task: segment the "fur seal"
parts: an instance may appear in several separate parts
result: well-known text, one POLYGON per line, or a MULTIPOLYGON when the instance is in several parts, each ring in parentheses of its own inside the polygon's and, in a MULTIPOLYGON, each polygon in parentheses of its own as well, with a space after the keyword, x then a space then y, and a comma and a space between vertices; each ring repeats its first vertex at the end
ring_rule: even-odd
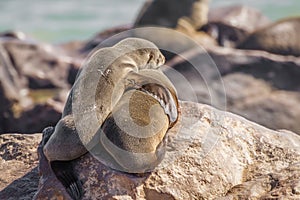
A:
MULTIPOLYGON (((43 139, 43 151, 58 179, 64 184, 72 198, 76 199, 80 199, 82 195, 81 185, 73 171, 70 161, 80 157, 88 151, 100 146, 112 157, 112 168, 116 163, 115 169, 123 169, 128 172, 135 173, 141 173, 154 168, 162 160, 164 141, 166 132, 177 121, 178 115, 178 103, 176 89, 158 67, 164 63, 164 58, 156 46, 152 43, 146 40, 134 38, 128 38, 118 43, 112 47, 103 48, 96 51, 93 56, 89 59, 77 78, 75 83, 71 90, 62 115, 62 119, 58 122, 51 134, 47 133, 43 139), (146 112, 141 114, 138 108, 148 111, 154 106, 156 106, 156 111, 153 116, 161 125, 156 133, 151 137, 145 138, 144 142, 149 144, 140 146, 135 144, 137 140, 129 136, 116 126, 116 116, 122 120, 132 117, 136 123, 146 124, 147 119, 146 112), (139 150, 153 156, 148 158, 136 156, 130 157, 125 160, 110 146, 105 145, 111 140, 115 145, 126 151, 135 153, 139 150), (129 106, 130 116, 123 114, 125 102, 129 102, 129 106), (103 130, 103 134, 99 133, 99 130, 103 130), (132 166, 136 168, 131 170, 132 166), (109 139, 104 142, 105 138, 109 139)), ((130 134, 134 134, 134 130, 129 129, 130 134)))
POLYGON ((194 3, 193 2, 191 14, 188 16, 184 16, 180 18, 179 19, 177 23, 178 25, 179 20, 184 20, 191 24, 194 28, 196 30, 200 28, 208 22, 208 18, 209 4, 210 0, 199 0, 194 3))
MULTIPOLYGON (((170 46, 174 45, 174 41, 176 41, 175 44, 179 47, 176 49, 190 49, 184 39, 180 38, 179 34, 174 34, 178 31, 191 38, 197 43, 202 45, 206 47, 213 46, 217 45, 216 41, 209 35, 203 32, 198 31, 200 27, 207 23, 208 19, 208 15, 209 5, 210 0, 184 0, 186 1, 178 0, 171 1, 163 0, 156 0, 152 1, 147 1, 145 5, 136 20, 134 27, 153 26, 157 26, 171 28, 175 29, 174 33, 169 32, 167 35, 162 31, 158 31, 153 41, 160 41, 156 44, 166 44, 166 41, 170 41, 170 46), (184 45, 177 44, 179 43, 184 45)), ((145 31, 142 35, 146 38, 150 38, 153 36, 145 31)), ((168 59, 174 56, 170 53, 162 50, 168 59)))
POLYGON ((154 169, 162 160, 164 156, 167 136, 166 135, 167 131, 170 127, 170 121, 168 117, 160 103, 161 100, 155 95, 150 95, 149 93, 138 90, 130 90, 125 92, 121 99, 106 120, 102 126, 103 134, 101 134, 100 141, 104 148, 113 159, 110 159, 110 163, 113 163, 113 168, 128 172, 141 173, 148 172, 154 169), (116 166, 114 160, 117 164, 116 166))
POLYGON ((266 51, 277 54, 285 55, 289 55, 300 56, 300 39, 299 35, 300 29, 300 17, 292 17, 294 18, 289 18, 278 21, 263 28, 256 31, 251 34, 242 42, 236 48, 242 49, 261 50, 266 51))
POLYGON ((195 27, 189 19, 190 18, 180 18, 177 25, 176 30, 186 35, 197 43, 202 45, 206 47, 212 46, 216 46, 217 44, 216 39, 214 38, 210 35, 203 31, 196 30, 195 27))
POLYGON ((208 4, 210 0, 172 0, 174 1, 166 0, 156 0, 152 1, 147 1, 138 16, 134 24, 135 27, 148 26, 154 25, 172 28, 176 27, 178 23, 178 20, 182 18, 182 19, 186 20, 196 29, 200 28, 203 25, 207 23, 208 9, 208 4))
POLYGON ((101 127, 104 133, 100 133, 100 145, 96 145, 91 151, 94 155, 101 154, 99 160, 112 168, 131 173, 144 173, 152 170, 162 161, 165 151, 167 130, 174 125, 178 118, 178 108, 179 108, 176 90, 173 85, 161 70, 145 69, 138 73, 132 72, 126 77, 126 91, 116 105, 101 127))
POLYGON ((230 47, 233 48, 242 41, 248 36, 248 33, 244 30, 237 27, 232 26, 225 23, 219 22, 211 22, 207 24, 206 24, 199 29, 200 32, 205 32, 218 42, 218 45, 226 47, 230 47))
POLYGON ((49 161, 56 160, 71 160, 79 157, 87 152, 86 147, 91 149, 94 145, 92 140, 99 127, 104 121, 111 111, 113 107, 123 94, 125 86, 122 82, 126 76, 131 71, 137 72, 141 69, 146 68, 155 69, 164 63, 164 57, 153 43, 142 39, 132 38, 128 38, 118 43, 112 47, 103 48, 94 53, 92 57, 87 62, 83 69, 80 73, 74 85, 71 90, 62 115, 62 119, 58 123, 53 134, 47 143, 44 148, 44 152, 49 161), (71 147, 75 144, 78 145, 77 148, 72 148, 68 151, 61 151, 59 146, 67 146, 71 147), (96 113, 98 117, 93 120, 89 117, 96 113), (76 130, 73 130, 77 120, 76 130), (65 130, 69 130, 66 135, 65 130), (77 109, 74 114, 74 108, 77 109), (111 96, 114 92, 114 97, 111 96))

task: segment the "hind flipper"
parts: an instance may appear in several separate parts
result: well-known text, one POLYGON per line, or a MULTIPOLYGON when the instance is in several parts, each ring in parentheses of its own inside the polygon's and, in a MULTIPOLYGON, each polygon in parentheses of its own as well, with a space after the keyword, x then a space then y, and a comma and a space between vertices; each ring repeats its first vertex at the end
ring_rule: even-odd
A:
POLYGON ((83 187, 81 181, 79 180, 74 172, 73 166, 71 162, 69 161, 54 161, 52 162, 51 163, 51 167, 59 181, 63 184, 69 194, 74 200, 78 200, 82 199, 83 195, 83 187))
MULTIPOLYGON (((82 199, 83 195, 83 187, 81 182, 77 177, 74 172, 73 167, 71 161, 51 161, 50 164, 51 168, 54 173, 57 178, 63 185, 68 193, 74 200, 78 200, 82 199)), ((43 153, 43 148, 45 145, 49 140, 51 136, 54 132, 54 127, 48 127, 43 130, 43 136, 39 148, 40 153, 43 153)), ((44 160, 47 162, 43 162, 45 166, 45 164, 49 165, 49 161, 44 160)), ((49 167, 44 167, 45 170, 49 167)), ((47 173, 51 173, 50 171, 47 173)))

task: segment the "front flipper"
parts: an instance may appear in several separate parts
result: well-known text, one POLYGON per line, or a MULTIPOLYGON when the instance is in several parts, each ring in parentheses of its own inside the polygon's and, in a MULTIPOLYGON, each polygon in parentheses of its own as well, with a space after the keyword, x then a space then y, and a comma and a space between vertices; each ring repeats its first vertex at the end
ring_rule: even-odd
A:
POLYGON ((143 70, 138 73, 134 72, 130 72, 126 78, 125 81, 126 90, 135 89, 140 90, 147 93, 159 101, 160 104, 169 118, 171 127, 177 120, 178 118, 178 101, 176 92, 175 88, 172 84, 162 72, 158 70, 143 70))
POLYGON ((158 100, 160 104, 163 108, 165 112, 168 116, 171 124, 175 123, 178 117, 178 111, 177 106, 173 97, 169 90, 164 87, 164 86, 154 83, 148 83, 150 84, 146 84, 141 87, 140 90, 147 93, 153 97, 157 100, 158 100))

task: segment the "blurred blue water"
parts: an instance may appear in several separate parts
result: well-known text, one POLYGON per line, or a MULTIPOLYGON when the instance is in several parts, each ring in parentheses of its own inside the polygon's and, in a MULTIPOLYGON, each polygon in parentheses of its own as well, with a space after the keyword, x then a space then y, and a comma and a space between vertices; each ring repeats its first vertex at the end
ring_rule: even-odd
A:
MULTIPOLYGON (((0 0, 0 31, 9 30, 21 30, 40 40, 54 43, 77 39, 86 39, 103 29, 114 26, 124 24, 128 24, 133 21, 144 1, 145 0, 84 0, 86 1, 77 0, 0 0)), ((287 0, 283 1, 273 0, 226 0, 212 0, 211 7, 226 5, 237 4, 242 4, 252 6, 259 9, 270 18, 274 20, 287 16, 300 15, 300 0, 287 0)))

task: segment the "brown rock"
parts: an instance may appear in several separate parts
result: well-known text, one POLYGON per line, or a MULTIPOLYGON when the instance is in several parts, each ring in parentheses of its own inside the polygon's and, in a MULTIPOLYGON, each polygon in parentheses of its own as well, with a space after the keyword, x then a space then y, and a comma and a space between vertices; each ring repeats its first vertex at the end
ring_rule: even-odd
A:
MULTIPOLYGON (((61 117, 62 112, 65 101, 66 101, 67 93, 66 91, 61 91, 64 93, 59 96, 56 95, 52 97, 45 91, 39 91, 42 95, 46 95, 40 100, 35 99, 36 102, 27 106, 23 106, 19 104, 15 104, 11 109, 11 115, 8 115, 6 111, 4 114, 5 119, 3 122, 3 128, 0 133, 5 133, 9 131, 23 133, 30 133, 41 132, 45 126, 54 126, 61 117)), ((50 94, 53 92, 51 90, 50 94)))
POLYGON ((282 128, 295 131, 296 133, 300 134, 300 125, 297 121, 300 116, 300 109, 298 105, 300 101, 300 96, 299 92, 294 92, 274 89, 264 81, 254 78, 250 75, 235 73, 225 76, 223 80, 226 88, 228 100, 228 109, 235 113, 236 113, 263 125, 275 129, 282 129, 282 128))
POLYGON ((2 34, 0 38, 0 133, 15 132, 30 133, 41 132, 43 127, 56 124, 61 115, 62 107, 57 104, 64 104, 65 99, 58 99, 58 101, 54 101, 50 99, 55 97, 58 89, 69 89, 74 82, 77 73, 81 64, 82 59, 72 59, 65 54, 62 48, 39 43, 29 39, 18 32, 8 32, 2 34))
POLYGON ((7 41, 3 41, 3 45, 7 51, 10 57, 11 61, 19 74, 23 74, 28 80, 29 88, 35 89, 44 88, 65 88, 69 87, 67 82, 68 72, 71 65, 73 65, 70 58, 63 56, 62 50, 53 46, 45 44, 41 44, 33 42, 24 41, 16 40, 9 40, 7 41))
POLYGON ((299 106, 300 98, 299 100, 300 83, 298 78, 300 75, 300 59, 288 56, 281 56, 261 51, 245 51, 213 47, 209 51, 209 57, 206 53, 193 52, 191 51, 186 53, 189 63, 182 58, 176 57, 167 63, 173 69, 168 69, 164 72, 173 82, 179 94, 179 99, 210 104, 221 109, 227 109, 232 112, 239 114, 251 120, 273 129, 287 129, 300 133, 300 128, 298 120, 300 113, 299 106), (179 81, 181 77, 174 75, 174 70, 188 81, 179 81), (209 59, 211 55, 212 60, 209 59))
POLYGON ((209 54, 212 58, 219 70, 222 75, 223 75, 235 72, 240 72, 248 74, 252 74, 256 78, 265 80, 269 83, 274 87, 280 89, 292 91, 300 91, 299 83, 299 79, 297 78, 300 74, 299 68, 300 64, 300 59, 292 56, 282 56, 262 51, 245 50, 241 50, 220 48, 214 48, 209 50, 209 54))
POLYGON ((0 199, 7 199, 11 200, 16 199, 32 199, 37 189, 38 185, 38 172, 37 167, 38 159, 36 151, 38 144, 41 139, 41 134, 26 135, 18 134, 2 134, 0 137, 0 168, 1 172, 0 179, 0 199))
POLYGON ((26 86, 26 80, 24 76, 18 72, 11 61, 8 53, 2 45, 0 42, 0 134, 8 130, 8 126, 7 124, 13 117, 14 119, 15 112, 18 107, 22 107, 30 105, 31 103, 30 99, 26 97, 27 90, 25 84, 26 86))
POLYGON ((227 199, 251 199, 258 198, 266 200, 267 199, 279 199, 277 198, 286 199, 295 199, 299 198, 300 172, 300 167, 299 163, 290 166, 282 170, 270 173, 259 175, 252 180, 247 181, 230 189, 226 196, 222 198, 218 198, 218 200, 227 199), (254 190, 256 191, 256 193, 250 192, 254 190))
MULTIPOLYGON (((238 116, 217 110, 209 106, 186 102, 181 102, 181 117, 179 123, 169 132, 170 136, 166 155, 162 163, 151 173, 139 175, 132 175, 112 170, 102 164, 88 153, 79 159, 72 161, 75 166, 75 170, 82 181, 85 193, 83 199, 214 199, 230 195, 239 195, 241 191, 236 189, 241 185, 249 192, 244 197, 264 197, 272 191, 287 191, 292 188, 293 193, 279 193, 279 197, 286 198, 299 198, 297 182, 300 168, 295 164, 300 161, 300 137, 292 132, 279 132, 270 130, 238 116), (253 187, 254 184, 262 187, 253 187)), ((40 166, 41 174, 40 185, 36 196, 37 200, 51 197, 71 199, 51 171, 40 150, 40 166)))
POLYGON ((41 104, 37 104, 33 107, 30 109, 23 111, 20 116, 13 121, 12 124, 8 124, 11 128, 9 129, 12 129, 17 132, 29 133, 40 132, 42 131, 44 127, 50 126, 54 126, 59 120, 61 118, 64 102, 55 101, 51 99, 46 102, 41 104), (13 126, 13 122, 18 124, 17 126, 13 126))
POLYGON ((99 45, 104 41, 110 37, 114 36, 117 34, 121 33, 121 32, 130 30, 132 27, 132 25, 121 25, 123 26, 119 26, 115 27, 102 31, 94 36, 89 40, 86 42, 85 43, 83 47, 78 51, 85 54, 83 55, 86 55, 99 45))

